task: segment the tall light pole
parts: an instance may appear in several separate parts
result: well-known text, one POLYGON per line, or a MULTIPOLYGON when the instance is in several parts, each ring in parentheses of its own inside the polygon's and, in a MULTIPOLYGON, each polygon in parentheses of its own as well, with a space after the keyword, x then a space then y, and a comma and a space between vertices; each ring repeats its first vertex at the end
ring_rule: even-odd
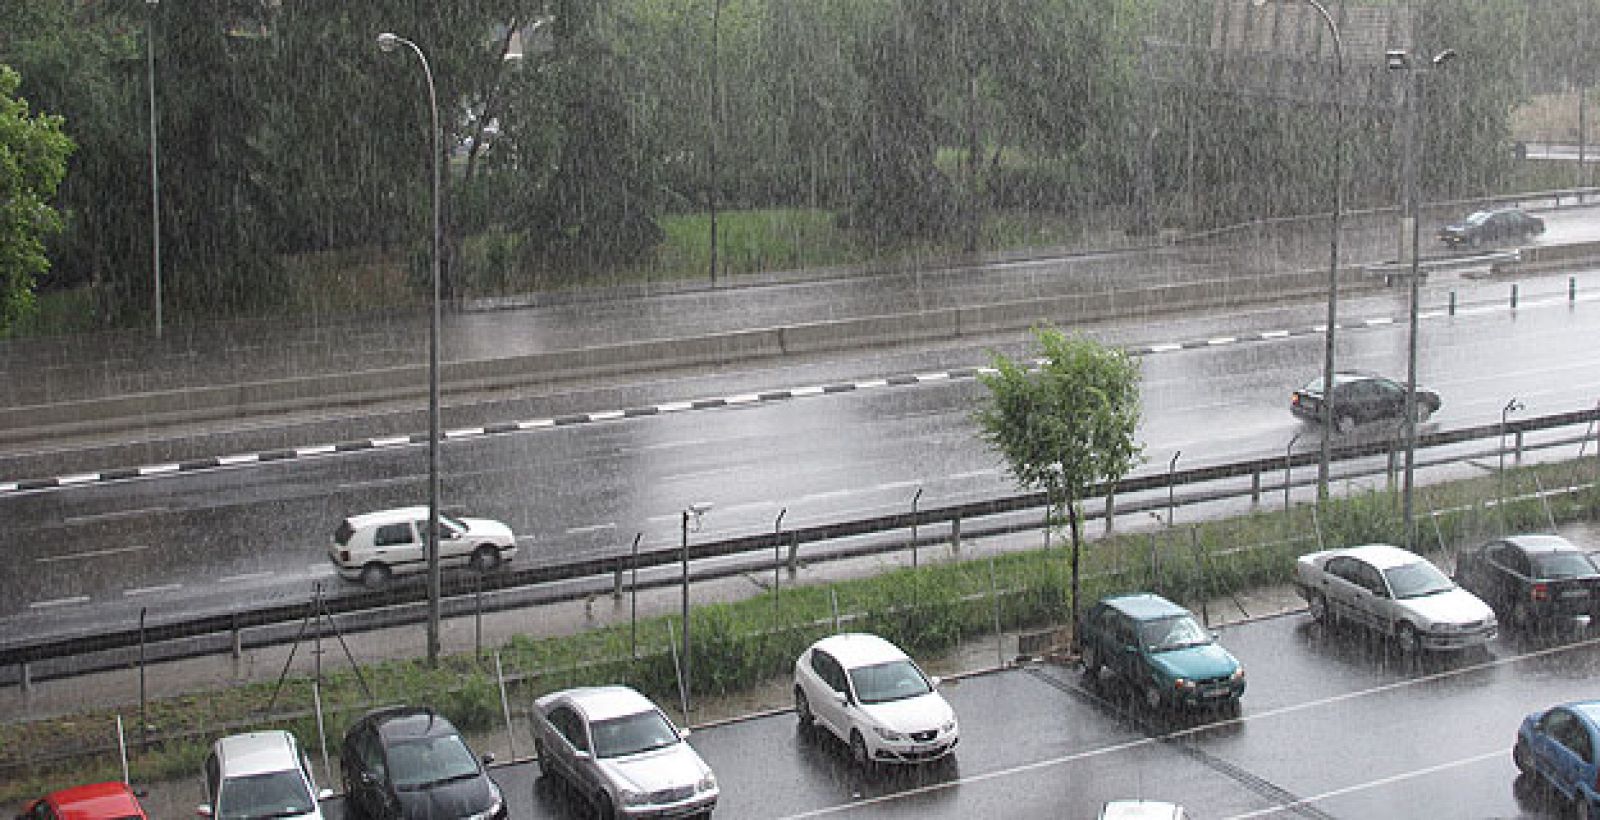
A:
POLYGON ((697 502, 684 509, 681 514, 682 525, 681 558, 681 593, 682 644, 680 656, 682 668, 682 701, 685 712, 684 718, 687 725, 689 719, 691 680, 690 603, 689 585, 690 583, 688 541, 691 517, 698 527, 699 519, 712 508, 712 504, 707 502, 697 502))
POLYGON ((149 135, 152 230, 151 234, 154 299, 154 328, 156 337, 161 338, 163 330, 162 275, 160 236, 160 192, 158 162, 157 118, 153 36, 154 17, 159 0, 146 0, 148 10, 146 19, 147 63, 147 74, 149 97, 149 135))
MULTIPOLYGON (((1330 237, 1330 256, 1327 295, 1322 400, 1320 418, 1322 430, 1318 467, 1317 493, 1319 502, 1327 498, 1330 475, 1331 441, 1336 415, 1334 411, 1335 345, 1337 318, 1339 251, 1340 233, 1343 205, 1346 148, 1344 91, 1345 69, 1343 40, 1336 22, 1324 4, 1318 0, 1302 0, 1314 9, 1326 26, 1334 45, 1336 74, 1334 88, 1335 104, 1334 153, 1334 173, 1330 237)), ((1268 0, 1252 0, 1257 7, 1264 5, 1268 0)))
POLYGON ((429 521, 426 540, 428 591, 427 657, 430 666, 437 666, 440 644, 440 607, 441 583, 439 557, 439 484, 438 457, 440 432, 439 373, 441 224, 441 156, 439 114, 433 74, 426 56, 417 44, 408 39, 387 32, 378 34, 377 41, 383 52, 390 52, 403 45, 418 57, 424 72, 430 105, 432 148, 432 255, 429 348, 429 405, 428 472, 429 521))
POLYGON ((1404 405, 1405 450, 1402 491, 1403 521, 1407 549, 1415 549, 1414 504, 1414 468, 1417 415, 1416 392, 1419 310, 1420 252, 1420 216, 1419 187, 1421 146, 1418 135, 1422 75, 1441 66, 1457 55, 1453 49, 1445 49, 1429 59, 1427 68, 1413 65, 1409 53, 1403 50, 1386 51, 1386 65, 1391 70, 1403 70, 1407 73, 1406 180, 1406 210, 1410 223, 1409 320, 1407 388, 1404 405))

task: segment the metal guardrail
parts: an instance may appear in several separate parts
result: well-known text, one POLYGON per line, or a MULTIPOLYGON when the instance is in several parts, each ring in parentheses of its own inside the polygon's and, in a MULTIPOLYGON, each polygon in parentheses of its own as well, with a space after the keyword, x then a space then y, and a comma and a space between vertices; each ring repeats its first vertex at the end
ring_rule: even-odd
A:
MULTIPOLYGON (((9 641, 0 645, 0 667, 26 668, 27 664, 169 642, 230 636, 235 652, 240 630, 262 627, 286 627, 307 618, 307 600, 121 629, 38 640, 9 641)), ((1038 492, 779 531, 762 533, 691 545, 687 549, 689 561, 790 549, 791 562, 799 545, 889 532, 933 524, 949 524, 958 533, 962 521, 1043 508, 1050 503, 1046 494, 1038 492)), ((490 574, 445 577, 441 591, 445 598, 460 600, 486 591, 525 588, 573 579, 617 575, 619 585, 622 572, 676 564, 683 559, 683 547, 666 547, 628 555, 602 557, 546 566, 504 570, 490 574)), ((1114 488, 1098 484, 1086 497, 1112 499, 1116 496, 1235 478, 1252 478, 1251 496, 1260 497, 1262 475, 1316 464, 1320 453, 1313 451, 1137 476, 1117 482, 1114 488)), ((1596 458, 1600 460, 1600 408, 1429 433, 1418 437, 1417 448, 1439 447, 1492 438, 1514 437, 1520 453, 1524 434, 1583 424, 1592 425, 1596 434, 1596 458)), ((399 595, 388 591, 364 591, 319 600, 327 615, 365 613, 373 616, 366 628, 388 626, 406 619, 384 615, 424 601, 424 591, 410 588, 399 595)), ((1396 442, 1386 439, 1333 447, 1331 457, 1338 461, 1392 453, 1396 442)), ((904 542, 888 546, 876 545, 853 554, 904 549, 904 542)), ((195 646, 177 656, 214 653, 227 650, 195 646)), ((1186 503, 1223 497, 1210 493, 1201 498, 1185 498, 1186 503)))

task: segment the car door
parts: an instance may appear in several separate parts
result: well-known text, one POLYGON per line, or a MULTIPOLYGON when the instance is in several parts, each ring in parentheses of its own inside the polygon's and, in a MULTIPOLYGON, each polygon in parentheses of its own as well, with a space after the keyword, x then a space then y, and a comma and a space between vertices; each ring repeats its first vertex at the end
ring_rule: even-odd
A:
POLYGON ((1107 661, 1115 673, 1124 680, 1142 684, 1145 679, 1143 656, 1143 638, 1139 633, 1138 624, 1124 613, 1114 610, 1108 610, 1105 621, 1111 646, 1107 661))
POLYGON ((811 662, 813 670, 825 688, 812 702, 813 711, 819 721, 834 734, 842 739, 848 739, 850 728, 848 713, 850 693, 847 676, 842 665, 827 652, 813 649, 811 662), (841 703, 841 694, 845 702, 841 703))
POLYGON ((1361 562, 1362 583, 1370 595, 1365 599, 1370 615, 1369 626, 1386 634, 1395 634, 1401 622, 1412 622, 1416 620, 1405 606, 1395 598, 1386 578, 1378 568, 1365 562, 1361 562))
POLYGON ((593 747, 589 728, 583 716, 570 706, 562 705, 552 710, 550 723, 558 735, 556 756, 563 762, 561 768, 569 782, 585 794, 595 794, 604 787, 600 780, 598 767, 593 757, 593 747), (587 761, 578 758, 580 752, 590 756, 587 761))
POLYGON ((413 524, 409 522, 396 522, 378 526, 373 533, 373 552, 374 558, 390 566, 392 571, 398 573, 421 570, 425 557, 420 543, 416 538, 413 524))
POLYGON ((1351 556, 1337 556, 1330 559, 1324 567, 1324 584, 1322 592, 1329 610, 1339 619, 1358 624, 1367 624, 1369 619, 1362 593, 1370 594, 1363 585, 1361 570, 1362 563, 1351 556))
MULTIPOLYGON (((470 556, 471 544, 463 528, 458 524, 441 516, 439 527, 441 537, 440 560, 442 565, 453 567, 465 566, 470 556)), ((419 531, 426 532, 426 525, 419 525, 419 531)))
POLYGON ((1571 797, 1584 771, 1593 761, 1593 747, 1587 731, 1575 715, 1563 708, 1555 708, 1546 713, 1539 723, 1540 742, 1535 745, 1534 752, 1536 766, 1541 775, 1564 795, 1571 797))

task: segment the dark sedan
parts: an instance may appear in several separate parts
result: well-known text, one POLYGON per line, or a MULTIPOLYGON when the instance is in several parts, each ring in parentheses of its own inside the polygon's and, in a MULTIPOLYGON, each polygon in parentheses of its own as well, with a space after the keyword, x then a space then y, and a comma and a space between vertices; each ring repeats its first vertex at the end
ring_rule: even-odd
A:
POLYGON ((1456 561, 1455 581, 1481 597, 1495 609, 1502 621, 1517 630, 1561 624, 1588 625, 1600 611, 1600 569, 1586 552, 1558 535, 1517 535, 1496 540, 1480 546, 1463 550, 1456 561))
POLYGON ((1440 230, 1438 237, 1441 242, 1452 247, 1468 246, 1476 249, 1483 244, 1510 239, 1518 240, 1543 233, 1545 226, 1543 220, 1517 208, 1506 208, 1472 213, 1459 222, 1447 225, 1440 230))
MULTIPOLYGON (((1375 421, 1404 419, 1406 385, 1376 374, 1349 371, 1336 373, 1333 384, 1333 408, 1335 429, 1341 432, 1349 432, 1359 424, 1375 421)), ((1320 422, 1323 402, 1323 379, 1319 376, 1292 394, 1290 408, 1295 416, 1308 421, 1320 422)), ((1419 387, 1416 393, 1417 421, 1426 421, 1442 404, 1437 393, 1419 387)))
POLYGON ((346 731, 341 756, 347 808, 350 816, 380 820, 505 820, 508 814, 500 791, 450 722, 430 709, 415 707, 390 707, 367 713, 346 731))

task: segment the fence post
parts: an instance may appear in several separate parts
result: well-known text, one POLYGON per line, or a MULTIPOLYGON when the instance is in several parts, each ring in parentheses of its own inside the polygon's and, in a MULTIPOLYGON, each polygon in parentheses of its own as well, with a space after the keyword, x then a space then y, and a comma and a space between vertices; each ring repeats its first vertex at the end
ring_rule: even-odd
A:
POLYGON ((1196 565, 1201 581, 1201 598, 1202 620, 1203 625, 1209 628, 1210 624, 1209 620, 1208 603, 1211 592, 1208 565, 1198 535, 1198 525, 1191 525, 1191 546, 1196 556, 1196 565))
POLYGON ((1576 294, 1576 279, 1574 275, 1573 277, 1569 277, 1568 290, 1569 303, 1575 302, 1576 294))
MULTIPOLYGON (((495 670, 498 685, 503 715, 507 733, 508 753, 512 761, 516 759, 514 735, 512 720, 500 653, 497 649, 494 653, 495 670)), ((545 763, 541 759, 540 766, 545 763)))
POLYGON ((918 568, 918 546, 917 542, 918 528, 918 504, 923 493, 923 488, 919 487, 912 500, 911 507, 912 516, 911 521, 911 541, 912 569, 918 568))
POLYGON ((1108 535, 1112 534, 1114 529, 1115 511, 1115 496, 1114 492, 1108 492, 1105 499, 1104 521, 1105 519, 1104 533, 1108 535))
POLYGON ((792 579, 797 573, 799 538, 798 532, 794 532, 790 534, 787 564, 787 569, 792 579))
POLYGON ((1516 310, 1518 306, 1518 284, 1512 282, 1510 294, 1510 309, 1516 310))
POLYGON ((31 693, 32 689, 31 672, 30 664, 26 661, 19 663, 19 677, 21 690, 25 693, 31 693))
POLYGON ((673 621, 669 616, 666 620, 666 624, 669 635, 669 649, 674 668, 680 699, 680 705, 685 724, 689 724, 689 713, 688 698, 684 683, 683 672, 677 647, 677 635, 673 625, 673 621))
POLYGON ((322 703, 320 696, 320 680, 314 678, 312 688, 313 702, 316 718, 316 726, 319 739, 325 782, 334 783, 334 774, 331 768, 328 751, 325 722, 322 703))
POLYGON ((612 592, 613 598, 618 600, 621 598, 624 586, 624 576, 626 569, 620 558, 614 565, 613 578, 613 588, 612 592))
POLYGON ((237 661, 242 658, 242 638, 241 631, 238 624, 238 613, 236 610, 231 613, 231 653, 233 660, 237 661))
POLYGON ((839 630, 839 623, 840 619, 836 591, 830 587, 829 592, 833 631, 836 634, 839 630))
POLYGON ((961 518, 958 514, 952 521, 951 526, 951 541, 953 551, 959 552, 961 545, 961 518))
POLYGON ((1525 432, 1520 430, 1515 433, 1514 446, 1514 461, 1520 465, 1523 455, 1523 449, 1525 432))
POLYGON ((1453 290, 1449 292, 1448 299, 1448 315, 1452 316, 1456 315, 1457 309, 1457 293, 1453 290))
POLYGON ((1251 494, 1251 501, 1253 506, 1259 504, 1261 495, 1261 486, 1262 480, 1260 468, 1252 471, 1251 494))
POLYGON ((1005 660, 1003 644, 1003 634, 1001 626, 1000 606, 996 578, 994 557, 990 556, 988 562, 989 575, 997 654, 997 665, 1005 667, 1005 660))

